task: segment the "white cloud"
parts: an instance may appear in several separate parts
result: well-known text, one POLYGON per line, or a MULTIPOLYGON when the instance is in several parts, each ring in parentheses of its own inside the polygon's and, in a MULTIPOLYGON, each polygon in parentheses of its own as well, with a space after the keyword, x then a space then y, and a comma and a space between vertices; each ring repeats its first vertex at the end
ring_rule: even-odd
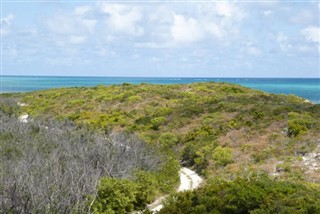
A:
POLYGON ((215 10, 218 15, 221 16, 228 18, 230 18, 234 20, 241 21, 246 15, 243 10, 242 10, 235 4, 228 2, 216 2, 215 5, 215 10))
POLYGON ((86 33, 90 32, 92 33, 97 22, 96 20, 83 18, 81 17, 74 16, 67 14, 56 14, 52 17, 48 18, 45 22, 46 26, 50 32, 60 34, 74 34, 80 32, 86 33))
POLYGON ((0 20, 1 25, 0 34, 2 36, 4 36, 10 33, 10 28, 12 21, 15 17, 13 14, 10 14, 5 17, 1 19, 0 20))
POLYGON ((285 42, 289 39, 288 38, 283 32, 279 32, 277 35, 276 40, 281 43, 284 42, 285 42))
POLYGON ((107 19, 107 24, 108 26, 113 32, 118 33, 124 33, 131 36, 139 36, 143 35, 144 31, 144 28, 139 25, 139 23, 142 19, 143 17, 143 13, 141 12, 139 7, 121 4, 103 3, 99 6, 101 6, 101 11, 109 16, 107 19))
POLYGON ((80 36, 71 36, 69 39, 70 44, 83 44, 87 39, 86 37, 80 36))
POLYGON ((222 27, 217 24, 213 22, 209 22, 204 24, 204 27, 206 30, 208 32, 214 37, 218 39, 223 39, 223 38, 225 34, 225 32, 222 27))
POLYGON ((50 32, 60 34, 72 34, 76 31, 77 27, 76 28, 76 23, 75 19, 71 16, 60 14, 56 14, 56 15, 46 20, 46 26, 50 32))
POLYGON ((256 45, 253 42, 249 41, 248 42, 244 42, 240 44, 240 48, 241 47, 239 52, 240 54, 235 56, 238 57, 240 59, 241 59, 248 55, 255 56, 259 56, 263 54, 262 50, 256 45))
POLYGON ((134 47, 139 48, 147 48, 158 49, 167 48, 171 48, 176 46, 176 44, 171 42, 164 43, 154 42, 138 42, 140 43, 136 43, 135 42, 134 47))
POLYGON ((218 2, 220 3, 216 3, 216 11, 218 15, 229 17, 233 15, 234 9, 234 8, 230 3, 226 2, 218 2))
POLYGON ((184 43, 185 42, 194 42, 198 41, 202 39, 204 35, 201 27, 199 23, 196 19, 192 18, 185 18, 184 16, 180 15, 174 15, 174 20, 173 25, 171 29, 172 36, 175 41, 184 43))
POLYGON ((237 4, 230 2, 216 2, 212 3, 204 3, 200 5, 200 9, 198 13, 198 19, 200 20, 203 27, 206 32, 207 36, 212 39, 217 39, 221 41, 225 41, 228 42, 234 39, 238 36, 240 31, 239 29, 244 19, 247 15, 241 4, 237 4))
POLYGON ((253 46, 248 48, 248 53, 251 55, 258 56, 262 54, 262 51, 258 48, 253 46))
POLYGON ((156 9, 149 14, 149 18, 148 18, 151 22, 155 22, 163 24, 167 24, 172 22, 172 12, 173 14, 172 8, 169 7, 165 5, 162 5, 156 8, 156 9))
POLYGON ((13 20, 15 16, 12 14, 10 14, 5 17, 1 19, 1 24, 10 25, 12 20, 13 20))
MULTIPOLYGON (((170 43, 174 42, 182 44, 191 43, 205 40, 212 41, 219 40, 219 42, 224 41, 229 42, 238 37, 240 31, 239 29, 243 19, 247 16, 246 12, 242 9, 241 5, 229 2, 214 2, 212 3, 198 3, 194 10, 190 10, 190 7, 181 9, 170 7, 166 5, 161 7, 149 16, 150 25, 152 26, 151 32, 151 39, 157 38, 163 43, 170 43), (158 32, 160 28, 162 32, 158 32)), ((158 45, 150 45, 153 47, 158 45)))
POLYGON ((262 13, 266 16, 269 16, 273 14, 275 12, 271 10, 267 10, 262 13))
POLYGON ((87 14, 90 10, 91 12, 91 7, 89 6, 78 6, 80 7, 76 7, 74 10, 74 14, 77 15, 81 16, 87 14))
POLYGON ((276 40, 278 45, 280 49, 280 50, 284 52, 289 50, 292 46, 289 42, 288 36, 283 33, 284 32, 279 32, 276 36, 276 40))
POLYGON ((83 44, 86 42, 90 35, 94 34, 97 23, 97 20, 93 19, 85 18, 83 15, 90 9, 83 6, 73 9, 74 13, 68 13, 60 12, 53 15, 44 20, 44 24, 46 29, 45 33, 48 34, 47 39, 54 43, 56 45, 62 47, 66 47, 69 45, 78 45, 83 44))
POLYGON ((310 27, 304 28, 301 32, 304 37, 305 35, 305 37, 308 41, 315 42, 319 43, 320 45, 320 28, 318 27, 312 26, 308 26, 310 27))

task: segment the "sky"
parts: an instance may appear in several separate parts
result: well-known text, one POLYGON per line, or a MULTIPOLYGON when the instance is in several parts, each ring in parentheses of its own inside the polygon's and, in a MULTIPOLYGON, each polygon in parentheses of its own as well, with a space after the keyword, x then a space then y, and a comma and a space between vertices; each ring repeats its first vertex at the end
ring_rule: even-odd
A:
POLYGON ((95 76, 168 77, 291 77, 320 78, 320 64, 319 60, 320 48, 320 1, 289 1, 285 0, 247 1, 150 1, 83 1, 35 0, 31 1, 21 0, 1 0, 1 75, 95 76))

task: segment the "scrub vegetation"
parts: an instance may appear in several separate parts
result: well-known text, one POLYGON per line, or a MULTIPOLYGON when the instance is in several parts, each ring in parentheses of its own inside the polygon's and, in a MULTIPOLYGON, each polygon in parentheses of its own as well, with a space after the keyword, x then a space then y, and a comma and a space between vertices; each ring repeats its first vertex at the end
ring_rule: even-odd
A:
MULTIPOLYGON (((186 203, 196 203, 200 211, 204 209, 214 213, 247 213, 253 210, 258 213, 264 209, 271 213, 276 209, 286 211, 284 207, 289 206, 286 202, 278 206, 271 204, 280 198, 293 200, 297 197, 305 198, 305 191, 312 191, 319 195, 320 170, 316 168, 310 169, 304 162, 303 156, 320 151, 320 120, 320 106, 306 102, 301 98, 291 95, 275 95, 231 84, 210 82, 179 85, 156 85, 144 84, 134 85, 125 83, 121 85, 54 89, 50 90, 15 94, 4 94, 0 107, 5 114, 12 115, 29 114, 34 121, 42 120, 44 124, 53 119, 57 121, 68 121, 74 123, 74 130, 98 133, 109 138, 115 133, 121 133, 125 136, 136 136, 134 140, 128 141, 128 147, 133 142, 142 142, 139 147, 153 151, 153 157, 158 161, 154 168, 138 168, 140 174, 129 171, 130 176, 111 176, 103 172, 95 193, 86 192, 86 201, 95 198, 89 209, 97 213, 124 213, 141 208, 158 194, 173 192, 178 182, 178 162, 194 169, 207 179, 208 183, 205 188, 185 193, 179 193, 177 197, 182 197, 182 202, 169 200, 163 213, 183 213, 179 207, 186 203), (242 212, 232 212, 227 208, 228 193, 222 194, 220 189, 211 182, 212 177, 217 177, 220 183, 230 189, 230 194, 240 188, 256 191, 264 190, 263 194, 269 195, 271 190, 262 185, 267 184, 275 187, 275 194, 265 201, 260 198, 250 198, 251 192, 245 192, 241 200, 254 200, 252 206, 242 212), (211 191, 208 198, 218 194, 220 198, 215 200, 219 205, 217 209, 207 208, 203 201, 207 190, 211 191), (9 104, 8 99, 27 104, 19 107, 9 104), (264 174, 263 179, 259 177, 251 178, 256 174, 264 174), (289 186, 287 191, 280 188, 284 184, 289 186), (113 201, 114 196, 122 200, 113 201), (193 202, 185 202, 185 197, 193 202), (115 192, 114 187, 122 190, 115 192), (172 207, 178 207, 175 212, 172 207), (151 186, 155 189, 145 188, 151 186)), ((308 207, 302 204, 306 209, 302 213, 307 213, 312 209, 320 212, 318 207, 308 207)), ((231 209, 236 210, 243 203, 234 198, 236 205, 231 209)), ((122 145, 123 140, 117 138, 112 145, 122 145)), ((77 140, 71 142, 70 149, 75 147, 77 140)), ((31 143, 33 147, 42 145, 40 139, 38 144, 31 143)), ((98 152, 106 152, 112 148, 107 148, 98 152)), ((18 140, 14 147, 20 147, 18 140)), ((307 198, 311 201, 316 198, 307 198)), ((1 134, 4 139, 6 134, 1 134)), ((34 136, 28 133, 28 137, 34 136)))
POLYGON ((113 210, 117 213, 125 213, 130 211, 142 209, 155 198, 157 194, 170 192, 177 183, 177 171, 178 163, 164 157, 158 149, 149 145, 132 135, 124 133, 110 133, 106 134, 95 132, 84 127, 78 127, 70 121, 40 120, 34 120, 24 124, 17 118, 0 110, 0 181, 0 213, 85 213, 97 211, 113 210), (107 191, 112 191, 110 195, 107 191))
POLYGON ((239 214, 244 213, 260 214, 285 213, 305 213, 312 214, 320 212, 320 191, 314 188, 304 186, 304 185, 281 181, 274 181, 270 179, 264 174, 252 176, 250 180, 245 180, 240 178, 230 181, 222 180, 218 178, 210 179, 205 187, 194 191, 193 192, 189 191, 173 195, 166 200, 164 208, 160 212, 161 214, 174 213, 189 213, 198 214, 221 213, 239 214))

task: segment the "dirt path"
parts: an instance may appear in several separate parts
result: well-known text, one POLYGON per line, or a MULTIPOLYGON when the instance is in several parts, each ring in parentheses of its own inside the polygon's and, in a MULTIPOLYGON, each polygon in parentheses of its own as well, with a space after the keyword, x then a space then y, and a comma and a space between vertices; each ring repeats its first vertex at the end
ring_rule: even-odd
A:
MULTIPOLYGON (((192 190, 197 188, 201 184, 203 180, 197 173, 190 169, 185 167, 184 167, 182 168, 181 168, 179 173, 180 177, 180 185, 178 189, 177 188, 177 192, 179 192, 187 190, 192 190)), ((151 210, 150 211, 154 212, 158 211, 163 207, 162 202, 166 197, 167 196, 163 196, 155 200, 151 205, 150 203, 147 207, 151 210)))

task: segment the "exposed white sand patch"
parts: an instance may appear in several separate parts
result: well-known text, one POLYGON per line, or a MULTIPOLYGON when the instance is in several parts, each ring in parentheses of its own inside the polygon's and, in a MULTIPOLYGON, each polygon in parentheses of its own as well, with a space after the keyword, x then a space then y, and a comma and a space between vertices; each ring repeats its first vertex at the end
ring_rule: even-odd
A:
POLYGON ((180 169, 180 177, 181 183, 179 187, 178 191, 191 190, 198 188, 203 181, 203 179, 194 171, 184 167, 180 169), (182 180, 182 174, 183 174, 188 177, 188 182, 184 180, 182 180))
POLYGON ((21 107, 26 106, 28 105, 25 103, 18 102, 17 105, 19 106, 23 106, 21 107))
POLYGON ((27 114, 26 114, 19 116, 19 118, 20 122, 27 123, 28 121, 29 115, 27 114))
POLYGON ((190 177, 189 179, 189 176, 184 172, 185 171, 181 169, 180 172, 180 185, 178 189, 178 193, 179 192, 192 189, 192 182, 190 177))
MULTIPOLYGON (((191 190, 195 189, 199 187, 203 180, 197 173, 192 170, 185 167, 184 167, 182 168, 181 168, 179 173, 180 177, 180 184, 178 190, 177 188, 177 192, 183 192, 181 191, 191 190)), ((149 210, 153 212, 156 212, 162 209, 163 207, 162 202, 166 197, 167 196, 163 196, 159 198, 151 204, 148 205, 149 210)))

